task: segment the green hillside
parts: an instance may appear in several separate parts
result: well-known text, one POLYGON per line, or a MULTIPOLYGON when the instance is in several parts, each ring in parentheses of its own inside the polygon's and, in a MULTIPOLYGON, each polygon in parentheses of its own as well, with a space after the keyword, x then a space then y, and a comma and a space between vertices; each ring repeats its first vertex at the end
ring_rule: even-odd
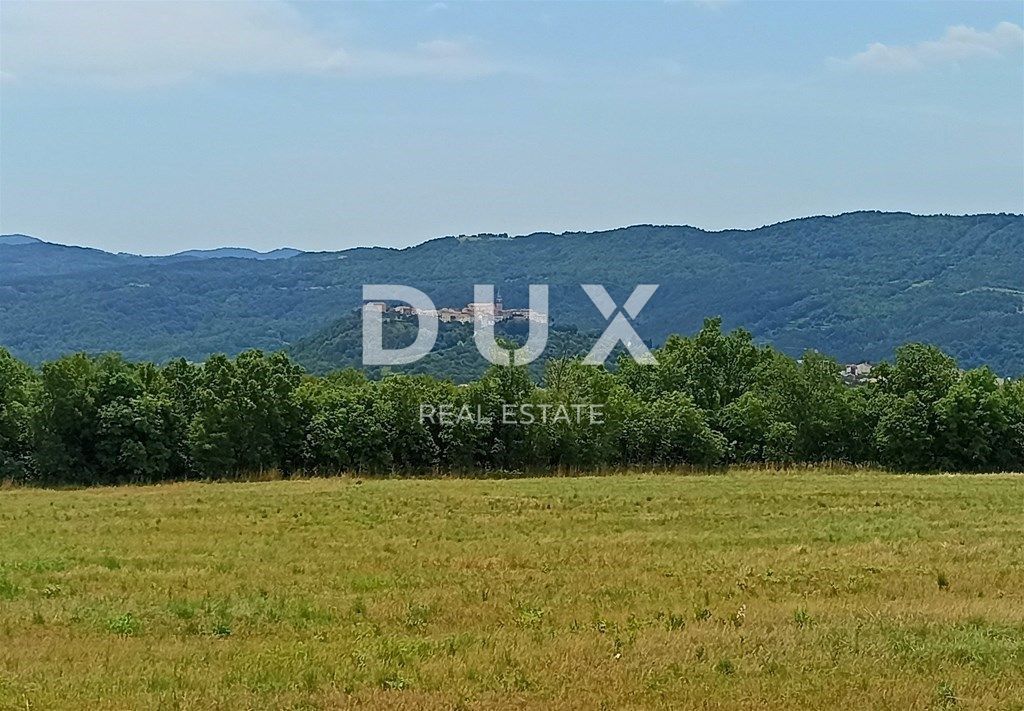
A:
POLYGON ((538 234, 515 238, 499 235, 442 238, 403 250, 377 248, 299 255, 283 260, 219 259, 146 259, 42 249, 39 244, 0 245, 0 344, 33 363, 72 351, 121 351, 131 358, 162 361, 179 355, 197 361, 214 352, 236 353, 252 346, 272 351, 297 345, 357 308, 363 283, 403 283, 422 288, 440 306, 461 306, 472 299, 473 283, 495 283, 509 307, 524 307, 529 283, 550 283, 553 325, 599 331, 605 323, 578 285, 589 282, 605 284, 620 304, 637 283, 660 283, 660 288, 635 323, 643 338, 659 343, 670 333, 693 333, 708 315, 721 315, 726 328, 741 326, 793 356, 814 347, 845 361, 886 359, 898 343, 918 340, 937 344, 967 367, 986 363, 1005 376, 1024 372, 1024 215, 918 216, 902 213, 859 212, 837 216, 799 219, 748 231, 709 232, 690 227, 637 226, 596 233, 538 234), (87 257, 89 266, 69 274, 68 261, 87 257))
MULTIPOLYGON (((364 369, 372 376, 380 376, 387 372, 430 375, 463 383, 480 378, 491 365, 479 353, 474 340, 472 323, 440 323, 435 347, 430 354, 412 365, 362 368, 362 325, 359 313, 352 313, 290 347, 288 354, 312 373, 324 373, 349 367, 364 369)), ((549 328, 547 346, 543 356, 530 365, 531 373, 539 379, 545 363, 552 358, 584 356, 589 350, 600 334, 584 332, 574 327, 549 328)), ((384 322, 384 339, 386 348, 398 348, 409 344, 416 338, 417 324, 413 318, 390 318, 384 322)), ((529 325, 524 322, 503 322, 496 325, 495 334, 499 339, 519 345, 525 344, 529 325)))

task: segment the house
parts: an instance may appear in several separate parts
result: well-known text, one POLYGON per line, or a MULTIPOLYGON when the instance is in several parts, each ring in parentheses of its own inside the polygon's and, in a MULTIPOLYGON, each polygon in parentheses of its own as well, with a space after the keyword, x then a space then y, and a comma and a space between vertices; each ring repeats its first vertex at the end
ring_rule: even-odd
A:
POLYGON ((845 382, 849 384, 857 384, 863 382, 869 381, 873 368, 872 364, 865 362, 843 365, 842 376, 845 382))
POLYGON ((540 323, 547 323, 547 317, 530 309, 504 309, 500 295, 494 303, 484 302, 472 302, 460 309, 445 307, 435 310, 420 310, 410 305, 399 305, 391 307, 382 302, 368 302, 365 306, 380 309, 382 313, 393 313, 399 316, 435 316, 441 323, 473 323, 478 316, 486 323, 493 324, 506 321, 528 321, 540 323))
POLYGON ((446 307, 438 310, 437 315, 438 319, 444 323, 471 323, 474 316, 465 309, 459 310, 446 307))

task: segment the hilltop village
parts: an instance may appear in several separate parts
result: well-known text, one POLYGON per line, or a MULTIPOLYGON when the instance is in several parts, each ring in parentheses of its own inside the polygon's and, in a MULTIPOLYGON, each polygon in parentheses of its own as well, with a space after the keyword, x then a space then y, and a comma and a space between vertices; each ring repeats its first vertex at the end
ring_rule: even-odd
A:
POLYGON ((386 302, 376 301, 366 303, 363 308, 379 309, 382 314, 389 314, 397 316, 433 316, 443 323, 473 323, 478 316, 485 322, 496 323, 511 321, 536 322, 546 322, 546 316, 530 309, 505 309, 500 295, 494 303, 480 302, 471 302, 461 308, 444 307, 434 310, 422 310, 407 304, 392 305, 386 302))

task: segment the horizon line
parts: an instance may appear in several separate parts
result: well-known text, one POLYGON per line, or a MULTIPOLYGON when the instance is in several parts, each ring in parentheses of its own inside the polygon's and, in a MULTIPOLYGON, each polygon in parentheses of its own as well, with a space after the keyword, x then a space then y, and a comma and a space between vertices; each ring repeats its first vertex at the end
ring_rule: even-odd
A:
POLYGON ((167 254, 147 254, 123 251, 113 252, 99 247, 50 241, 24 232, 0 233, 0 238, 19 237, 30 239, 43 244, 96 251, 116 256, 135 257, 157 259, 228 250, 240 250, 263 256, 282 251, 295 251, 297 256, 305 254, 337 254, 361 250, 382 250, 398 252, 414 249, 433 242, 448 239, 461 239, 477 237, 501 237, 512 240, 545 235, 558 237, 573 235, 598 235, 641 227, 691 229, 711 235, 730 233, 749 233, 789 223, 815 219, 834 219, 857 214, 900 215, 925 218, 948 217, 995 217, 999 216, 1024 217, 1024 213, 1009 212, 945 213, 918 213, 896 210, 860 209, 831 214, 816 214, 790 218, 750 228, 728 228, 713 230, 689 224, 653 223, 636 223, 600 229, 582 230, 565 230, 558 232, 541 230, 513 235, 507 233, 483 232, 456 235, 452 234, 426 238, 421 241, 402 247, 378 245, 362 245, 335 250, 307 250, 287 245, 272 248, 265 251, 239 245, 223 245, 207 247, 190 248, 167 254))

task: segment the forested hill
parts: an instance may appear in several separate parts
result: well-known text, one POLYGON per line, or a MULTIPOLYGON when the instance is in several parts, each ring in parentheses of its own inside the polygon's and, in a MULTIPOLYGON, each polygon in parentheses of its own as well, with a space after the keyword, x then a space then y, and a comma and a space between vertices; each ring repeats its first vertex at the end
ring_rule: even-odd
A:
POLYGON ((792 355, 813 347, 845 361, 889 359, 896 344, 921 340, 939 345, 967 366, 988 364, 1004 376, 1024 373, 1024 215, 918 216, 902 213, 857 212, 833 217, 804 218, 748 231, 709 232, 691 227, 637 226, 596 233, 538 234, 514 238, 498 235, 441 238, 404 250, 374 248, 331 253, 287 254, 287 258, 142 258, 69 248, 52 249, 25 238, 0 238, 0 344, 33 363, 73 351, 120 351, 132 359, 164 360, 179 355, 197 361, 214 352, 236 353, 247 348, 283 349, 336 322, 359 305, 363 283, 404 283, 423 289, 439 306, 460 306, 472 300, 473 283, 494 283, 510 307, 525 306, 528 283, 550 283, 552 319, 556 325, 598 331, 604 321, 577 285, 588 282, 605 284, 620 304, 637 283, 658 283, 660 288, 636 321, 641 336, 659 343, 667 334, 696 332, 705 316, 722 315, 725 327, 741 326, 792 355))
MULTIPOLYGON (((361 368, 374 378, 389 372, 431 375, 463 384, 482 377, 491 365, 479 352, 474 340, 473 324, 467 323, 440 323, 438 336, 433 349, 427 356, 410 365, 367 368, 362 367, 362 323, 360 313, 353 312, 289 347, 288 355, 309 372, 320 374, 344 368, 361 368)), ((550 328, 543 356, 528 367, 532 375, 539 379, 548 360, 552 358, 572 358, 585 356, 599 337, 600 332, 585 332, 571 326, 565 327, 555 325, 550 328)), ((413 317, 389 317, 383 323, 383 340, 386 348, 396 348, 410 343, 416 338, 417 324, 413 317)), ((495 336, 507 343, 521 345, 527 341, 529 326, 525 321, 496 323, 495 336)), ((617 351, 608 360, 614 361, 617 351)))

